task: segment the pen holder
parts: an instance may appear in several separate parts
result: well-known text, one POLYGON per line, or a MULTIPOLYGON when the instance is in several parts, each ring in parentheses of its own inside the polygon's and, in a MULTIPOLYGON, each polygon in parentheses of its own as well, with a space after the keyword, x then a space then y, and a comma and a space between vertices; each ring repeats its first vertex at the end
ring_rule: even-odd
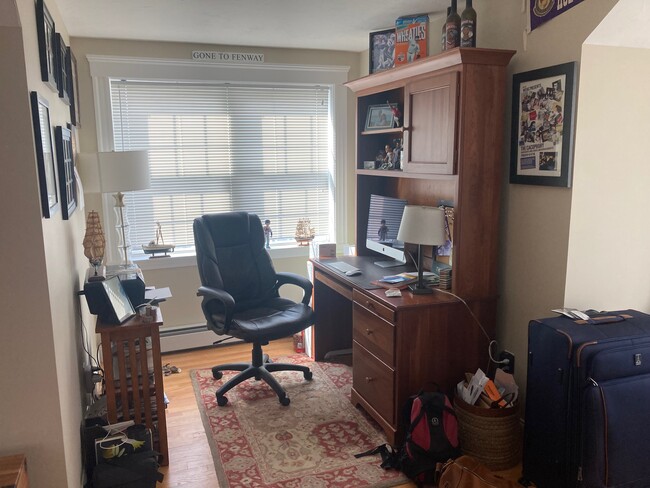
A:
POLYGON ((470 405, 456 395, 454 401, 454 407, 458 422, 460 446, 463 454, 473 456, 493 470, 502 470, 510 468, 518 464, 521 460, 522 442, 522 430, 519 417, 519 405, 517 401, 512 407, 504 408, 486 408, 470 405))

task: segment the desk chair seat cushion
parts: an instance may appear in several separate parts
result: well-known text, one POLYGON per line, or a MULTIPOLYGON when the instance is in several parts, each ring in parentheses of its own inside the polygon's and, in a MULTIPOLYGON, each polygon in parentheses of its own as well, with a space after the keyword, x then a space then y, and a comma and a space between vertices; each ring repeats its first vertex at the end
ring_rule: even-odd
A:
MULTIPOLYGON (((234 313, 228 334, 248 342, 262 341, 264 342, 284 338, 301 331, 313 323, 313 311, 309 306, 302 303, 298 303, 279 297, 274 297, 253 307, 234 313)), ((214 322, 222 324, 224 320, 224 314, 215 313, 211 315, 214 322)))

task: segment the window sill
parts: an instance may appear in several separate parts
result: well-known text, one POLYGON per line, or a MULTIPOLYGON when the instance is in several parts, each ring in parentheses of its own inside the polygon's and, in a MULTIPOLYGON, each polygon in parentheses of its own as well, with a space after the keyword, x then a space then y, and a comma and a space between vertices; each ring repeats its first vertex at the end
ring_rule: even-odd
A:
MULTIPOLYGON (((177 268, 192 267, 196 267, 196 254, 192 251, 190 252, 176 252, 168 257, 150 258, 144 256, 132 257, 133 263, 138 265, 143 271, 152 270, 177 268)), ((303 257, 309 258, 309 246, 294 246, 271 248, 269 251, 272 260, 303 257)))

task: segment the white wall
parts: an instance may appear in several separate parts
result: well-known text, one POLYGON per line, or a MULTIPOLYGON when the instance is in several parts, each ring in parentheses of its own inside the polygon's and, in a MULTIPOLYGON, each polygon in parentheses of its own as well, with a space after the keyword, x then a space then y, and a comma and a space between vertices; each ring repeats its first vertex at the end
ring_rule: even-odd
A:
POLYGON ((623 0, 614 9, 611 14, 588 40, 583 49, 576 143, 576 168, 572 200, 565 301, 570 306, 608 310, 632 308, 644 311, 650 311, 650 228, 644 218, 650 205, 650 169, 647 140, 650 129, 650 92, 648 86, 650 68, 650 0, 623 0), (644 19, 644 26, 638 25, 631 31, 627 28, 631 19, 644 19))
MULTIPOLYGON (((80 385, 81 365, 84 360, 80 345, 80 320, 77 312, 78 298, 74 293, 80 288, 80 270, 84 259, 81 244, 84 223, 82 212, 75 212, 69 221, 63 221, 60 211, 48 219, 42 219, 28 92, 36 91, 49 102, 51 128, 69 122, 69 108, 41 81, 34 4, 32 0, 0 0, 0 58, 4 67, 0 75, 0 101, 4 117, 0 118, 0 134, 3 176, 0 180, 0 203, 3 209, 2 218, 3 236, 1 250, 3 268, 0 274, 0 309, 2 340, 0 344, 0 438, 0 455, 21 452, 26 454, 33 486, 79 486, 81 478, 80 429, 83 401, 80 385)), ((57 30, 68 41, 66 29, 60 18, 55 1, 48 1, 47 5, 55 21, 57 30)))

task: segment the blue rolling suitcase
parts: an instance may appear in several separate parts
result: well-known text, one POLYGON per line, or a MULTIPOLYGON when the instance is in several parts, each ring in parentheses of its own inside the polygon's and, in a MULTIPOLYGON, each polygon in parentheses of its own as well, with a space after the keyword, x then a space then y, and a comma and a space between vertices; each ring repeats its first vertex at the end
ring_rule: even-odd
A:
POLYGON ((646 488, 650 487, 650 315, 632 309, 591 315, 589 320, 574 320, 563 316, 530 321, 529 335, 523 466, 523 480, 534 482, 540 488, 646 488))

